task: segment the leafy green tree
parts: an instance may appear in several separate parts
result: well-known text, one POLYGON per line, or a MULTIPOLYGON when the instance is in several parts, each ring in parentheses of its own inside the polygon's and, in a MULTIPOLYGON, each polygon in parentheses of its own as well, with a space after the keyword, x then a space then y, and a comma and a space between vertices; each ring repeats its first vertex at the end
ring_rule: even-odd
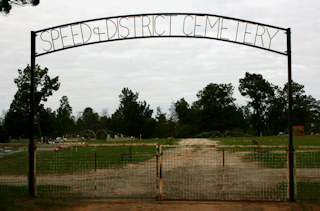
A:
POLYGON ((2 115, 0 117, 0 125, 3 126, 4 122, 5 113, 6 113, 3 109, 2 115))
POLYGON ((190 123, 192 120, 191 108, 187 101, 183 98, 181 98, 181 99, 174 103, 175 112, 177 116, 178 121, 181 125, 190 123))
POLYGON ((244 118, 243 117, 242 110, 235 105, 235 98, 233 98, 233 93, 234 87, 230 84, 218 84, 210 83, 203 89, 199 91, 197 95, 198 99, 193 106, 198 110, 199 116, 199 120, 201 128, 201 131, 210 131, 214 130, 223 131, 243 127, 244 118))
POLYGON ((313 121, 311 125, 313 127, 310 129, 310 133, 315 134, 320 133, 320 100, 316 101, 316 102, 314 106, 314 112, 313 121))
MULTIPOLYGON (((14 83, 16 84, 18 89, 10 106, 10 108, 6 115, 5 120, 5 128, 7 128, 10 135, 15 136, 28 136, 28 120, 30 112, 30 89, 31 73, 31 69, 29 65, 23 70, 18 70, 19 75, 18 78, 14 79, 14 83)), ((34 102, 35 106, 35 110, 38 132, 38 136, 41 137, 42 133, 40 123, 40 112, 45 111, 43 102, 47 101, 49 96, 53 95, 53 92, 58 90, 60 86, 59 79, 58 77, 51 78, 48 74, 48 68, 41 69, 40 65, 35 65, 35 98, 34 102)))
POLYGON ((245 75, 245 77, 239 80, 240 85, 239 86, 239 90, 242 96, 250 98, 252 100, 247 104, 254 110, 250 118, 250 121, 254 129, 260 136, 260 133, 266 124, 266 112, 269 105, 270 98, 274 95, 274 89, 272 85, 259 74, 251 74, 247 72, 245 75))
POLYGON ((4 122, 4 128, 9 134, 12 138, 17 139, 24 137, 24 138, 29 137, 29 129, 28 131, 29 118, 28 113, 23 113, 18 111, 14 111, 9 109, 7 113, 6 114, 4 122))
POLYGON ((99 114, 95 112, 94 111, 92 108, 88 107, 86 108, 85 108, 81 116, 79 120, 78 118, 78 126, 80 129, 81 130, 91 130, 95 132, 98 130, 99 116, 99 114))
POLYGON ((181 98, 181 99, 174 103, 174 113, 176 117, 178 125, 177 124, 176 131, 176 136, 181 137, 190 137, 196 134, 197 132, 197 116, 196 112, 188 103, 184 98, 181 98))
POLYGON ((154 131, 154 136, 156 137, 163 138, 171 136, 169 131, 169 127, 167 118, 165 113, 162 113, 161 108, 159 107, 157 107, 157 110, 155 118, 156 120, 156 125, 154 131))
POLYGON ((56 117, 56 113, 49 108, 41 108, 39 112, 38 110, 39 119, 39 123, 38 124, 42 126, 41 129, 41 137, 55 137, 56 135, 55 127, 56 127, 55 123, 56 117))
MULTIPOLYGON (((0 143, 5 143, 9 142, 9 136, 7 131, 4 127, 3 125, 4 121, 4 119, 1 115, 0 120, 0 143)), ((4 115, 4 110, 3 113, 4 115)))
POLYGON ((66 96, 62 96, 62 97, 60 100, 60 105, 58 109, 57 108, 56 123, 56 131, 58 136, 62 136, 68 134, 66 133, 71 133, 74 129, 75 125, 74 121, 74 117, 72 115, 72 108, 69 103, 68 97, 66 96))
POLYGON ((155 117, 157 122, 165 123, 167 120, 166 115, 164 112, 163 114, 160 107, 157 107, 157 112, 155 117))
POLYGON ((40 2, 40 0, 0 0, 0 12, 6 14, 10 13, 12 6, 23 6, 28 5, 37 6, 40 2))
POLYGON ((104 108, 102 112, 99 119, 99 127, 97 127, 101 130, 103 129, 106 130, 110 130, 111 128, 111 118, 109 116, 107 108, 104 108))
MULTIPOLYGON (((296 82, 292 82, 292 94, 293 104, 292 111, 293 117, 292 121, 293 125, 304 125, 307 131, 307 132, 311 132, 313 127, 319 124, 320 108, 319 101, 318 101, 310 95, 305 94, 304 86, 296 82)), ((286 83, 282 91, 283 98, 287 103, 288 101, 288 83, 286 83)), ((288 109, 288 104, 286 104, 285 109, 286 114, 288 109)))
POLYGON ((288 127, 287 116, 288 115, 286 109, 287 102, 285 98, 283 96, 282 90, 279 86, 274 86, 274 95, 271 95, 267 102, 268 106, 266 113, 266 131, 267 135, 276 135, 281 131, 286 131, 287 127, 288 127))
POLYGON ((69 103, 68 97, 66 96, 62 96, 60 100, 60 105, 58 109, 57 110, 57 116, 60 116, 66 118, 72 119, 72 108, 69 103))
POLYGON ((119 94, 120 102, 119 107, 112 116, 113 130, 124 134, 128 136, 132 136, 139 137, 142 133, 144 138, 152 135, 152 132, 154 124, 155 123, 151 116, 152 116, 153 110, 151 110, 149 105, 144 101, 142 102, 138 101, 139 94, 134 92, 127 88, 123 88, 120 95, 119 94))
MULTIPOLYGON (((36 109, 45 106, 42 102, 46 102, 49 96, 53 95, 53 91, 57 91, 59 89, 60 85, 59 81, 59 77, 50 78, 48 74, 48 68, 41 69, 40 65, 36 65, 35 68, 35 105, 36 109)), ((19 75, 18 78, 14 79, 14 83, 17 85, 18 89, 11 104, 10 109, 16 111, 20 111, 28 113, 30 108, 29 107, 30 89, 31 73, 31 69, 29 65, 23 70, 18 70, 19 75)))
POLYGON ((1 124, 0 127, 0 143, 8 143, 9 141, 9 136, 7 132, 1 124))

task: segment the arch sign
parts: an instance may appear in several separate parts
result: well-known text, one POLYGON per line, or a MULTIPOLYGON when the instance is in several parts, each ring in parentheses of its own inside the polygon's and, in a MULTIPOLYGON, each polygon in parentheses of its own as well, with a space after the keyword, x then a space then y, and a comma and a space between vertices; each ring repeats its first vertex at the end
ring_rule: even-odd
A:
POLYGON ((287 56, 288 60, 288 92, 289 100, 288 105, 289 109, 288 113, 289 139, 289 173, 290 181, 288 195, 289 201, 294 201, 293 160, 292 125, 291 121, 292 117, 291 65, 291 36, 290 28, 284 28, 251 21, 228 17, 210 14, 184 13, 155 13, 151 14, 140 14, 100 18, 88 20, 65 24, 31 32, 31 70, 30 107, 30 121, 29 125, 30 129, 29 160, 29 194, 35 196, 35 177, 34 154, 34 136, 33 127, 35 110, 34 109, 34 92, 35 88, 34 79, 34 70, 36 57, 60 51, 77 47, 100 43, 131 39, 152 38, 197 38, 217 40, 232 43, 248 46, 287 56))
POLYGON ((188 14, 180 13, 176 14, 146 14, 122 16, 110 17, 95 19, 67 24, 36 31, 37 52, 36 56, 40 56, 46 54, 66 49, 87 45, 105 42, 120 40, 140 38, 173 37, 203 38, 212 39, 241 44, 263 49, 277 53, 287 55, 286 46, 287 29, 259 23, 221 16, 205 14, 188 14))

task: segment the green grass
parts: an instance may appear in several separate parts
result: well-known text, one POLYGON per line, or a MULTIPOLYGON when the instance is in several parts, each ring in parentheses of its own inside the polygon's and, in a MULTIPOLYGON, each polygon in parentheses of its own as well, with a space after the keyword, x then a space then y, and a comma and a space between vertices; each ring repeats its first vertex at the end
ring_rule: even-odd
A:
POLYGON ((28 156, 28 152, 21 152, 21 153, 13 155, 9 157, 0 158, 0 164, 1 162, 0 169, 0 175, 27 175, 27 168, 28 168, 27 164, 28 156))
POLYGON ((143 139, 141 140, 137 139, 133 139, 131 140, 95 140, 91 140, 85 141, 89 144, 152 144, 169 145, 177 145, 180 140, 178 139, 143 139))
MULTIPOLYGON (((252 140, 256 140, 258 141, 260 145, 288 145, 289 136, 263 136, 261 137, 237 137, 217 138, 210 138, 213 140, 217 140, 219 141, 221 145, 252 145, 252 140)), ((294 146, 320 146, 320 136, 305 136, 301 137, 293 137, 293 142, 294 146)))
POLYGON ((16 186, 0 185, 0 198, 7 197, 26 197, 28 193, 28 191, 27 186, 16 186))
MULTIPOLYGON (((129 163, 138 163, 149 159, 155 156, 155 146, 132 146, 130 151, 130 146, 102 146, 96 147, 96 152, 94 147, 86 147, 82 146, 68 150, 55 152, 53 151, 37 151, 37 159, 36 164, 37 174, 58 174, 71 173, 92 170, 96 167, 101 169, 108 168, 118 168, 129 163), (125 153, 127 155, 120 156, 125 153), (96 155, 96 163, 95 160, 95 153, 96 155)), ((0 175, 27 175, 27 152, 21 152, 20 154, 4 158, 1 159, 0 175)), ((120 143, 148 143, 171 144, 177 144, 177 140, 161 139, 158 140, 154 139, 153 140, 131 141, 123 141, 120 143)), ((97 141, 94 143, 105 143, 105 141, 97 141)))
MULTIPOLYGON (((320 201, 320 183, 318 182, 296 182, 297 196, 297 200, 302 201, 320 201)), ((280 183, 276 188, 277 191, 282 190, 286 190, 287 188, 287 183, 280 183)))
MULTIPOLYGON (((71 150, 57 151, 59 152, 49 151, 37 151, 36 156, 37 157, 36 164, 37 174, 58 174, 71 173, 92 170, 96 167, 101 169, 110 168, 118 168, 129 163, 139 163, 154 157, 156 148, 153 146, 132 146, 130 151, 130 146, 100 146, 96 147, 96 164, 95 161, 95 147, 89 146, 87 147, 83 146, 75 147, 71 150), (121 154, 127 154, 122 156, 121 154)), ((0 159, 1 164, 0 169, 0 175, 27 175, 27 164, 28 152, 22 152, 13 156, 0 159)), ((91 144, 151 144, 151 143, 163 145, 176 145, 179 140, 175 139, 141 139, 143 140, 116 141, 96 140, 87 142, 91 144)))
POLYGON ((60 174, 78 172, 92 170, 96 168, 100 169, 111 168, 118 168, 123 166, 129 163, 137 163, 142 162, 155 156, 156 147, 150 146, 132 146, 131 151, 131 158, 130 155, 130 146, 102 146, 96 147, 96 152, 94 147, 88 147, 78 147, 71 150, 60 151, 56 152, 50 151, 37 152, 37 174, 60 174), (121 156, 121 154, 126 154, 126 156, 121 156))
MULTIPOLYGON (((240 148, 226 148, 225 150, 232 152, 236 152, 243 151, 250 152, 245 156, 245 160, 260 162, 261 166, 272 168, 285 168, 287 162, 285 149, 281 148, 264 148, 260 149, 240 148), (263 153, 259 153, 259 149, 263 153), (254 153, 254 150, 258 152, 254 153)), ((253 145, 251 140, 257 140, 260 145, 272 146, 283 145, 285 146, 288 145, 289 136, 265 136, 261 137, 238 137, 218 138, 214 138, 214 140, 218 140, 220 145, 253 145)), ((315 153, 313 149, 302 149, 305 151, 295 150, 297 168, 320 168, 320 153, 319 149, 315 153)), ((320 146, 320 136, 305 136, 303 137, 293 137, 294 146, 320 146)))
MULTIPOLYGON (((4 185, 0 185, 0 198, 5 197, 26 197, 28 193, 28 187, 26 186, 14 186, 4 185)), ((36 189, 37 193, 41 193, 46 192, 46 193, 53 192, 57 190, 62 191, 70 191, 70 187, 69 186, 53 185, 37 185, 36 189)))
MULTIPOLYGON (((259 162, 263 167, 274 168, 286 168, 287 166, 287 157, 286 153, 278 153, 270 152, 268 153, 251 153, 247 154, 244 158, 245 160, 259 162)), ((296 168, 320 168, 320 151, 316 152, 297 152, 295 153, 296 159, 296 168)))
POLYGON ((259 162, 263 167, 274 168, 286 168, 287 164, 287 160, 286 155, 285 153, 274 153, 270 152, 268 153, 250 153, 245 156, 245 160, 259 162))
MULTIPOLYGON (((86 143, 91 144, 151 144, 170 145, 175 145, 181 140, 177 139, 146 139, 138 140, 140 139, 124 140, 119 140, 113 139, 115 140, 109 139, 111 140, 100 139, 96 139, 98 140, 85 140, 86 143)), ((15 144, 26 144, 27 147, 29 143, 29 142, 25 140, 21 141, 13 141, 10 143, 15 144)), ((61 144, 65 143, 63 142, 59 143, 61 144)), ((79 141, 79 143, 82 142, 84 141, 79 141)))
POLYGON ((320 201, 320 183, 316 182, 298 182, 296 183, 297 187, 297 200, 308 201, 320 201))
POLYGON ((29 140, 28 139, 25 139, 21 140, 10 140, 10 143, 13 144, 28 144, 29 142, 29 140))
MULTIPOLYGON (((40 198, 36 199, 28 197, 28 190, 27 186, 16 186, 0 185, 0 210, 35 210, 56 209, 68 207, 68 205, 65 200, 49 199, 42 199, 40 198)), ((70 187, 66 186, 52 185, 37 185, 37 193, 41 193, 45 191, 46 194, 51 194, 49 193, 57 190, 62 191, 69 191, 70 187)))

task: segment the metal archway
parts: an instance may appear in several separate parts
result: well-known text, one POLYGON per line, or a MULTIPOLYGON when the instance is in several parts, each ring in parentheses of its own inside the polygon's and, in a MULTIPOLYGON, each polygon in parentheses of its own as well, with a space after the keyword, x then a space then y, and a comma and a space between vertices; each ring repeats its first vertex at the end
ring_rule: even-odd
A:
POLYGON ((217 40, 232 43, 243 45, 260 49, 287 56, 288 74, 288 116, 289 138, 288 144, 289 148, 289 201, 295 201, 294 172, 294 153, 292 131, 292 93, 291 34, 291 29, 274 26, 242 19, 210 14, 190 13, 150 13, 108 17, 87 20, 56 26, 36 31, 31 31, 31 72, 30 95, 30 109, 29 128, 30 132, 29 155, 29 168, 28 189, 31 196, 36 196, 35 161, 35 154, 34 133, 33 128, 35 111, 34 104, 35 82, 35 69, 36 57, 72 48, 101 43, 130 39, 153 38, 197 38, 217 40), (274 42, 278 42, 279 46, 273 46, 274 42))

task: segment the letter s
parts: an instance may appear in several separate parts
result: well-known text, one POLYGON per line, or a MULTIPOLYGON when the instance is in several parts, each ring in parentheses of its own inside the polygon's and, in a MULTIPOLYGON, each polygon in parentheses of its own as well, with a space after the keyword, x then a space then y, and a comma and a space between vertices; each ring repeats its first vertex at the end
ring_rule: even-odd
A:
POLYGON ((49 52, 52 48, 52 44, 49 40, 45 40, 43 37, 43 33, 46 33, 44 32, 49 33, 49 31, 43 31, 42 33, 41 31, 40 37, 42 41, 50 44, 50 48, 49 49, 45 49, 43 48, 44 51, 49 52))

